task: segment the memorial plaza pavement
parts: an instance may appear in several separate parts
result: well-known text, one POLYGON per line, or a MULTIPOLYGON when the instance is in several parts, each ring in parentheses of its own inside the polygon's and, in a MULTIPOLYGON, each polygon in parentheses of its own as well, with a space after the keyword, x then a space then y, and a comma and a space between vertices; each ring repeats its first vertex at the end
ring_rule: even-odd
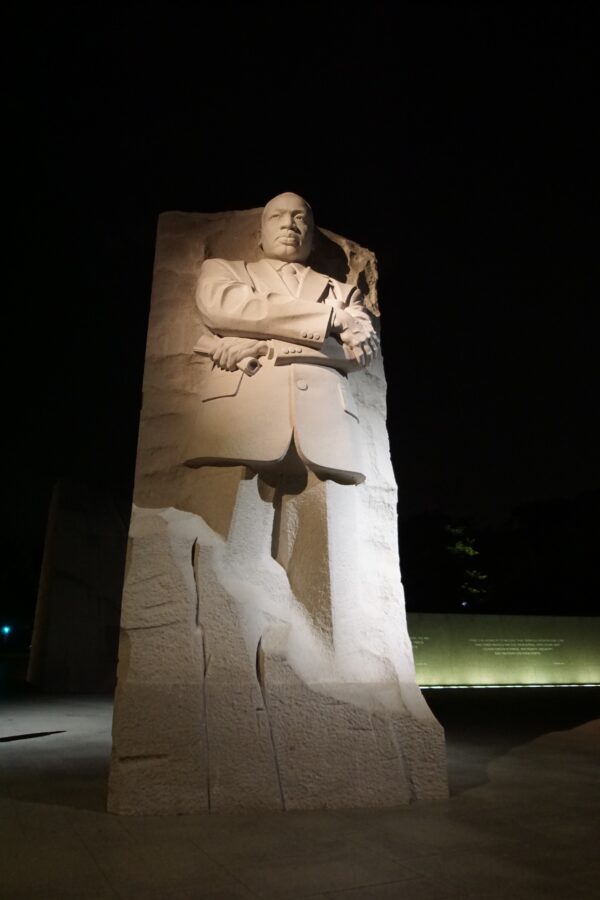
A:
POLYGON ((598 895, 600 880, 600 687, 583 688, 456 690, 427 691, 428 700, 447 732, 451 796, 446 801, 424 802, 408 808, 167 817, 118 817, 104 812, 111 741, 112 700, 108 697, 54 697, 23 691, 3 699, 0 720, 0 897, 4 900, 248 900, 453 900, 538 900, 591 900, 598 895))

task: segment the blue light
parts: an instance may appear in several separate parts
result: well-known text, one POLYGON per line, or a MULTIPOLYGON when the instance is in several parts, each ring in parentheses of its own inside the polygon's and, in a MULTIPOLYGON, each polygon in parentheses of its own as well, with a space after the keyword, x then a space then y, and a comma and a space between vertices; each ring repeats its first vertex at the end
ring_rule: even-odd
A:
POLYGON ((1 631, 4 636, 8 636, 11 632, 12 630, 11 626, 7 625, 3 625, 5 626, 2 626, 1 631))

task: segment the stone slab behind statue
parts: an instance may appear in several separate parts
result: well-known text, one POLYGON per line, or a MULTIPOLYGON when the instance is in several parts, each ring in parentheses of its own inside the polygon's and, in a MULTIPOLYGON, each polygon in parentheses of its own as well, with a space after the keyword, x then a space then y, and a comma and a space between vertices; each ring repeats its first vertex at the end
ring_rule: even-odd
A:
MULTIPOLYGON (((295 553, 286 570, 270 554, 274 510, 253 473, 243 466, 188 468, 182 463, 193 454, 199 393, 211 361, 191 352, 202 328, 193 299, 200 266, 206 257, 256 260, 261 210, 214 214, 166 213, 160 217, 147 347, 134 498, 123 603, 109 798, 110 811, 129 814, 391 805, 447 796, 444 736, 416 685, 411 645, 407 632, 397 550, 396 492, 385 422, 385 381, 381 361, 348 378, 359 415, 368 457, 365 483, 354 487, 313 479, 309 505, 300 496, 288 526, 295 553), (330 572, 327 559, 342 530, 352 529, 352 560, 330 572)), ((320 231, 313 266, 339 280, 360 284, 371 312, 378 317, 375 259, 370 252, 330 232, 320 231)))
POLYGON ((87 693, 110 692, 114 689, 122 587, 127 537, 127 515, 116 498, 85 484, 62 479, 54 487, 49 513, 27 680, 42 691, 50 693, 87 693))

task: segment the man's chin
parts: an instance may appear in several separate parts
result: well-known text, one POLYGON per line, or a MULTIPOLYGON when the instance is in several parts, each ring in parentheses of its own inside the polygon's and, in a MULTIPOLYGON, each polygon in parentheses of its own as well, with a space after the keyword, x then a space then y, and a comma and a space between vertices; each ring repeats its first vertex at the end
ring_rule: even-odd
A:
POLYGON ((291 247, 284 247, 278 248, 270 257, 274 259, 287 262, 301 262, 304 255, 300 249, 301 248, 291 247))

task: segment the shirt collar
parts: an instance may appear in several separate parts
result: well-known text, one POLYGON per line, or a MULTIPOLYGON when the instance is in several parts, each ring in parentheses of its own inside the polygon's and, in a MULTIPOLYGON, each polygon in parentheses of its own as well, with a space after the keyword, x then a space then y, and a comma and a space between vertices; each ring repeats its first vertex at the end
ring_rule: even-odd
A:
MULTIPOLYGON (((268 258, 265 257, 266 262, 270 264, 275 271, 279 272, 287 263, 287 261, 268 258)), ((307 267, 303 264, 298 262, 294 262, 293 265, 297 267, 299 273, 302 273, 307 267)))

